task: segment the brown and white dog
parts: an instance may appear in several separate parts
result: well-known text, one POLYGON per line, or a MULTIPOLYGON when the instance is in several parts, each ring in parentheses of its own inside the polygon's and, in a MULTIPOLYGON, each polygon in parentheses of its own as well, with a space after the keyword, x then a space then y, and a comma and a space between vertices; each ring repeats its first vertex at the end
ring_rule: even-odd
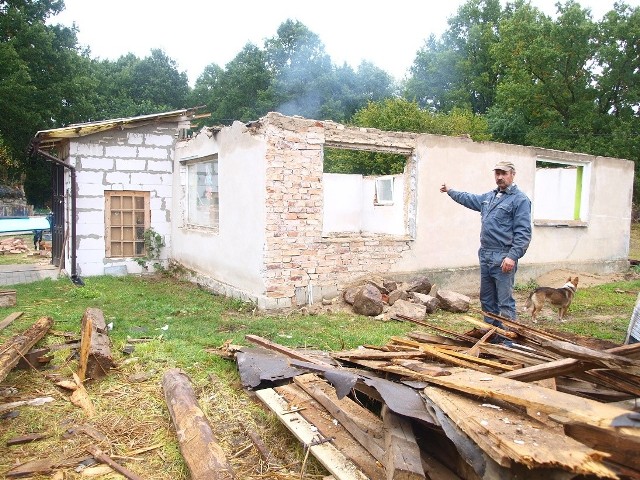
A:
POLYGON ((537 324, 536 316, 542 309, 547 301, 553 306, 558 308, 558 319, 562 322, 565 315, 572 301, 578 285, 578 278, 577 276, 572 279, 570 276, 564 286, 560 288, 544 287, 536 288, 529 296, 524 306, 525 311, 530 309, 532 321, 537 324))

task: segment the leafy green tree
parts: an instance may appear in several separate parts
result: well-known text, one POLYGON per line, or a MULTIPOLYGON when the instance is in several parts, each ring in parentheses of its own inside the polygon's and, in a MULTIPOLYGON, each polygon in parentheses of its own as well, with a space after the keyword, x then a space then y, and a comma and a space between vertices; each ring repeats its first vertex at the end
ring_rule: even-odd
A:
POLYGON ((333 71, 330 58, 325 52, 324 46, 317 35, 309 30, 305 25, 298 21, 288 20, 280 25, 277 31, 277 35, 265 41, 265 47, 268 68, 273 76, 269 94, 273 99, 276 111, 289 115, 299 115, 309 118, 318 118, 327 93, 327 85, 332 85, 331 78, 333 71))
POLYGON ((159 49, 153 49, 150 56, 141 59, 131 53, 122 56, 115 61, 105 60, 93 60, 92 65, 93 77, 97 85, 94 90, 96 111, 94 120, 137 116, 185 108, 190 95, 190 90, 186 73, 178 71, 176 62, 159 49))
POLYGON ((212 113, 210 122, 215 124, 228 123, 234 120, 247 121, 255 119, 265 114, 274 107, 269 88, 272 80, 272 73, 267 69, 266 60, 266 54, 256 46, 248 43, 236 57, 227 64, 224 71, 214 68, 211 73, 216 73, 200 79, 196 85, 196 89, 202 89, 205 85, 209 86, 207 101, 208 110, 212 113))
POLYGON ((491 130, 497 137, 508 130, 508 126, 516 126, 525 130, 513 133, 505 140, 517 140, 521 143, 567 150, 575 150, 581 137, 592 133, 595 120, 595 103, 596 93, 593 87, 593 74, 590 68, 595 55, 594 41, 596 28, 587 11, 571 0, 564 6, 559 5, 559 15, 556 21, 527 4, 518 5, 511 16, 500 23, 501 42, 492 48, 496 58, 504 67, 505 73, 498 88, 497 105, 489 115, 491 124, 497 127, 491 130))
POLYGON ((35 131, 66 125, 73 119, 91 110, 90 93, 84 89, 90 78, 87 68, 87 61, 78 47, 75 29, 54 25, 47 25, 45 20, 63 10, 64 4, 61 0, 9 0, 0 2, 0 135, 3 139, 7 155, 11 157, 7 178, 18 183, 28 172, 25 188, 29 201, 37 206, 42 205, 49 189, 48 170, 40 164, 31 166, 27 161, 26 150, 35 131), (38 174, 39 168, 44 173, 38 174))
POLYGON ((458 9, 457 15, 448 21, 449 27, 440 41, 433 36, 429 37, 424 47, 418 51, 410 72, 411 76, 406 83, 405 97, 418 101, 421 106, 445 112, 455 108, 469 109, 474 113, 484 113, 494 104, 496 87, 501 72, 497 67, 491 54, 491 47, 498 42, 497 27, 502 15, 500 0, 469 0, 458 9))

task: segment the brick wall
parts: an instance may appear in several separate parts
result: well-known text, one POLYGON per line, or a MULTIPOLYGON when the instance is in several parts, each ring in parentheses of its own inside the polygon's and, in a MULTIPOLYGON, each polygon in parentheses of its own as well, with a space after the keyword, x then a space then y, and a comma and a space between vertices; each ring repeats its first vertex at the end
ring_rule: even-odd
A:
MULTIPOLYGON (((358 148, 364 144, 377 145, 381 140, 380 135, 368 136, 366 129, 332 131, 335 124, 269 114, 262 120, 260 128, 267 142, 266 210, 267 214, 266 228, 265 261, 266 294, 274 306, 283 307, 305 304, 310 300, 317 301, 324 296, 333 296, 348 284, 363 276, 390 271, 390 266, 410 247, 411 237, 370 234, 363 235, 353 234, 322 236, 323 200, 323 149, 325 145, 327 129, 331 130, 332 142, 346 148, 358 148)), ((410 134, 400 135, 395 143, 393 136, 383 138, 385 151, 409 152, 415 137, 410 134)))

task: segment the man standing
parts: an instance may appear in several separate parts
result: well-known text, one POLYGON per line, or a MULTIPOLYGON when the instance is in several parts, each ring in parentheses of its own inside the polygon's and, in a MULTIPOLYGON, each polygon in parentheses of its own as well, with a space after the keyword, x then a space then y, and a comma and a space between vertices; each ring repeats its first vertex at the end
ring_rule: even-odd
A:
MULTIPOLYGON (((531 201, 513 182, 516 174, 514 164, 508 161, 500 161, 494 166, 494 171, 497 188, 484 194, 474 194, 453 190, 443 184, 439 191, 447 194, 458 203, 481 214, 481 226, 479 255, 480 273, 480 300, 483 311, 512 319, 516 319, 516 308, 513 293, 514 282, 518 261, 525 253, 531 240, 531 201)), ((504 327, 499 321, 484 316, 484 321, 499 327, 504 327)))

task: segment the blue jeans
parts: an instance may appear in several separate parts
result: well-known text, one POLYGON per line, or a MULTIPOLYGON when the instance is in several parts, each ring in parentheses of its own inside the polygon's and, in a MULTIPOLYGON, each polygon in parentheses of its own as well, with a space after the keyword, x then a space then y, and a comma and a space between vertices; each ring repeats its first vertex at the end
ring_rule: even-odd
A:
MULTIPOLYGON (((517 264, 511 272, 507 273, 503 273, 501 269, 501 264, 507 253, 507 250, 501 250, 485 249, 481 248, 479 251, 480 278, 480 300, 483 311, 511 319, 516 319, 516 309, 515 300, 513 296, 513 291, 515 275, 517 268, 517 264)), ((485 316, 483 321, 504 329, 502 322, 485 316)))

